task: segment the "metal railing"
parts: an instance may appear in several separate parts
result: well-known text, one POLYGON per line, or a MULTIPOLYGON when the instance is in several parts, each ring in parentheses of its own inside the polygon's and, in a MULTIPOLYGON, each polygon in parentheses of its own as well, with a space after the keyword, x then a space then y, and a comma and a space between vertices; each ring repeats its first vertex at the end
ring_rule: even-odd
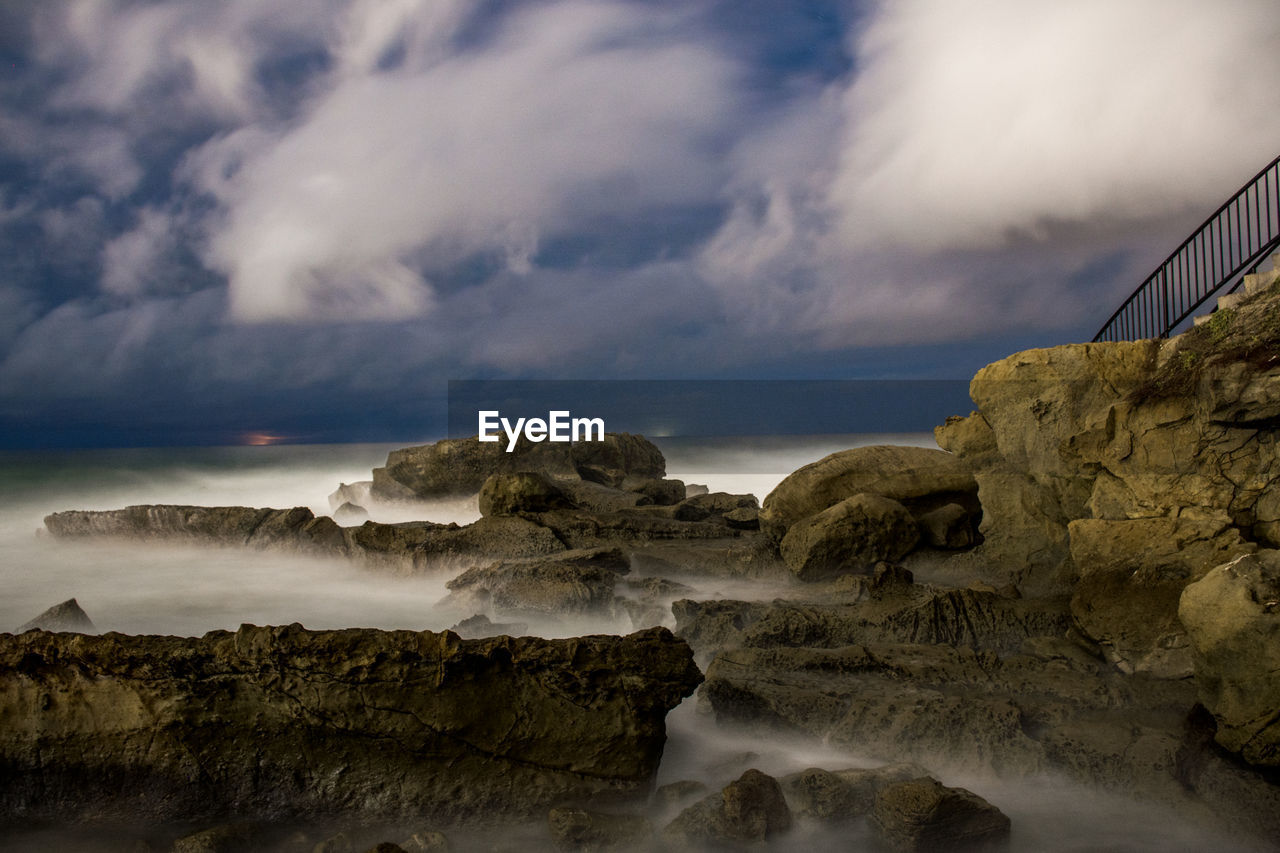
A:
POLYGON ((1239 287, 1245 275, 1255 271, 1262 261, 1280 247, 1280 157, 1276 158, 1218 210, 1153 272, 1113 314, 1094 337, 1093 341, 1110 341, 1165 337, 1200 308, 1208 299, 1221 291, 1229 292, 1239 287))

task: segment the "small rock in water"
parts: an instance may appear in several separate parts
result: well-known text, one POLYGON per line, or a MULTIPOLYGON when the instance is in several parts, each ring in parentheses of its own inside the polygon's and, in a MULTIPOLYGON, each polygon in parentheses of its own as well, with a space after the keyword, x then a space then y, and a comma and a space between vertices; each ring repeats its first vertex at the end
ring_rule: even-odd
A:
POLYGON ((781 834, 791 827, 792 816, 778 781, 756 769, 750 769, 720 792, 703 799, 681 812, 662 832, 667 840, 679 844, 691 844, 731 842, 761 842, 781 834))
POLYGON ((96 627, 74 598, 51 607, 30 621, 19 627, 15 633, 21 633, 31 630, 41 630, 55 632, 99 633, 96 627))
POLYGON ((348 502, 343 502, 333 513, 333 520, 343 526, 349 526, 361 524, 369 519, 368 511, 362 506, 348 502))

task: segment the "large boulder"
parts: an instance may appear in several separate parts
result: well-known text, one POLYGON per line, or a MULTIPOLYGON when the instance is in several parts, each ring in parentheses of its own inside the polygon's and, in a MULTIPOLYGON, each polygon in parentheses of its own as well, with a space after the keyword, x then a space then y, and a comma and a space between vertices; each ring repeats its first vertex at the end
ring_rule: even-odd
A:
POLYGON ((491 474, 530 471, 561 479, 584 479, 614 487, 633 485, 665 477, 665 461, 660 450, 642 436, 625 433, 607 433, 602 441, 564 443, 530 442, 522 438, 511 452, 506 452, 506 442, 480 442, 478 438, 447 439, 428 445, 400 449, 389 453, 386 465, 373 471, 372 495, 385 499, 417 499, 476 494, 491 474))
POLYGON ((778 546, 783 559, 799 579, 809 581, 850 573, 867 573, 877 562, 898 560, 914 548, 920 537, 917 522, 903 505, 894 500, 874 494, 859 493, 847 498, 824 510, 791 525, 778 546))
POLYGON ((894 500, 920 512, 925 512, 949 502, 972 503, 978 488, 969 466, 953 454, 928 448, 904 446, 866 446, 838 452, 798 469, 783 480, 765 499, 760 515, 761 529, 778 541, 792 525, 857 494, 870 493, 894 500))
POLYGON ((1267 550, 1238 558, 1209 572, 1200 580, 1184 588, 1178 613, 1188 632, 1194 653, 1196 683, 1201 701, 1218 722, 1215 737, 1218 743, 1256 766, 1280 767, 1280 550, 1267 550))
POLYGON ((574 798, 647 796, 663 750, 666 714, 702 680, 687 645, 662 628, 622 637, 461 639, 450 633, 369 630, 311 631, 296 626, 212 632, 199 638, 31 633, 0 636, 0 759, 7 780, 0 793, 0 822, 75 824, 89 821, 142 826, 226 818, 272 821, 406 819, 450 823, 537 815, 574 798))

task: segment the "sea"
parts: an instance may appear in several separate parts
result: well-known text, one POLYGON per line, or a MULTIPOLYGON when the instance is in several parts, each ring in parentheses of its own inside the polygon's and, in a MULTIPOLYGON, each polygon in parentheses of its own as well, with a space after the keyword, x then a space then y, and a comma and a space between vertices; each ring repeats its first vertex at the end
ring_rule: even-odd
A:
MULTIPOLYGON (((308 507, 318 515, 331 513, 328 497, 340 484, 364 480, 402 443, 115 449, 0 452, 0 631, 12 631, 52 605, 74 597, 100 631, 194 636, 243 624, 274 625, 300 623, 311 629, 359 627, 440 631, 457 622, 457 614, 437 606, 447 593, 448 573, 406 576, 357 567, 348 561, 242 549, 174 544, 55 540, 43 533, 43 518, 52 511, 113 509, 138 504, 186 504, 210 506, 308 507)), ((968 787, 1002 808, 1013 819, 1013 851, 1166 851, 1231 849, 1188 815, 1128 797, 1123 791, 1100 791, 1048 775, 1017 779, 941 776, 943 783, 968 787)), ((936 448, 930 433, 795 436, 654 438, 666 457, 668 475, 718 491, 766 496, 789 472, 838 450, 869 444, 908 444, 936 448)), ((878 762, 816 743, 748 737, 718 728, 692 697, 668 715, 669 739, 657 783, 695 778, 719 787, 751 767, 779 775, 815 766, 831 769, 875 766, 878 762)), ((480 517, 474 498, 370 509, 373 520, 391 522, 422 519, 463 524, 480 517)), ((855 850, 872 843, 859 829, 801 828, 777 850, 855 850)), ((630 632, 630 623, 601 621, 537 626, 546 636, 630 632)), ((770 587, 710 582, 699 596, 772 599, 779 591, 770 587)))

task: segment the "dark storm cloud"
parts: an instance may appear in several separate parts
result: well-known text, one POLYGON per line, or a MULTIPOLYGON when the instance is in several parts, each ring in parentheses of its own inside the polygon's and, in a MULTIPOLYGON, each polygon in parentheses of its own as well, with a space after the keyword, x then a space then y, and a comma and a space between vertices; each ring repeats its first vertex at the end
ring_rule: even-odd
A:
POLYGON ((371 413, 408 424, 448 378, 471 376, 821 375, 955 369, 958 352, 985 359, 991 343, 1040 330, 1047 339, 1084 335, 1182 234, 1274 154, 1280 135, 1270 84, 1280 77, 1280 12, 1263 0, 1135 0, 1044 5, 1006 0, 801 3, 637 0, 304 0, 297 3, 83 0, 67 4, 11 3, 0 18, 0 397, 7 438, 66 419, 121 430, 150 421, 160 433, 198 422, 346 423, 356 435, 371 413))

